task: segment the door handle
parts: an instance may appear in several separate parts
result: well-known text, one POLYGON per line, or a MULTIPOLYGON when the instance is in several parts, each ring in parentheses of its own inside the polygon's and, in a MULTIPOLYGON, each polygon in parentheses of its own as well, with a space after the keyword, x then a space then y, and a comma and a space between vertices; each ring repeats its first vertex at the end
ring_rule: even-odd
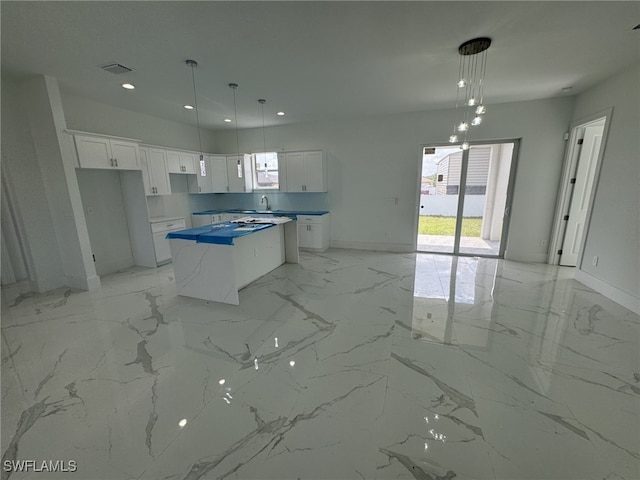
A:
POLYGON ((507 206, 505 209, 505 211, 504 216, 507 217, 510 215, 510 206, 507 206))

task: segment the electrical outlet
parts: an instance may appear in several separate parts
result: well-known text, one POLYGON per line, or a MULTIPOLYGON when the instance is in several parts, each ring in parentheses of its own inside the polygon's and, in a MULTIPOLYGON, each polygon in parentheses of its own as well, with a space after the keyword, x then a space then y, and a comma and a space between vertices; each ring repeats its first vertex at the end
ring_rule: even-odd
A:
POLYGON ((599 258, 598 256, 593 256, 592 263, 593 266, 597 266, 599 258))

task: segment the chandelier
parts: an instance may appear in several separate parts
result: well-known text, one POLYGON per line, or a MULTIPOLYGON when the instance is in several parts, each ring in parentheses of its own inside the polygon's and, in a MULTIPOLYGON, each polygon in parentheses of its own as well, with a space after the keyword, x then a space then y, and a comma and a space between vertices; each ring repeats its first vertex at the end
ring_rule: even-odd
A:
POLYGON ((486 111, 483 94, 487 57, 487 50, 491 44, 491 39, 486 36, 469 40, 460 45, 458 49, 460 60, 457 84, 456 105, 456 113, 458 118, 462 117, 459 123, 454 123, 452 135, 448 138, 450 143, 455 144, 459 142, 460 137, 462 137, 460 148, 464 150, 468 149, 467 134, 470 128, 481 124, 486 111))

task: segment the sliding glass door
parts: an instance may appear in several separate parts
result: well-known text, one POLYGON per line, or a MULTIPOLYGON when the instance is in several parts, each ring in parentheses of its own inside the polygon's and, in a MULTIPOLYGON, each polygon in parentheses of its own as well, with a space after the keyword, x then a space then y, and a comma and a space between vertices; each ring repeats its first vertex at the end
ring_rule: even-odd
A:
POLYGON ((426 252, 495 257, 503 257, 513 179, 512 174, 517 141, 472 144, 468 151, 450 147, 425 147, 423 156, 417 246, 417 251, 426 252))

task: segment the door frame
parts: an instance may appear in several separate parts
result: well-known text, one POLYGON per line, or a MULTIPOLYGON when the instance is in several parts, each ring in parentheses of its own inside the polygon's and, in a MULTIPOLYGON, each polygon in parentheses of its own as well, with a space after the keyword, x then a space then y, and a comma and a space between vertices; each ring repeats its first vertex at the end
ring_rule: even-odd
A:
POLYGON ((582 269, 584 257, 584 248, 590 227, 593 208, 599 182, 603 158, 606 147, 613 111, 613 107, 606 109, 581 118, 570 124, 570 131, 565 152, 554 217, 549 246, 547 263, 553 265, 559 265, 560 257, 558 251, 562 248, 566 231, 566 224, 564 218, 569 212, 573 189, 570 182, 576 168, 580 150, 577 143, 580 130, 591 124, 604 118, 603 136, 597 158, 593 181, 593 186, 591 190, 585 224, 580 241, 579 254, 575 269, 582 269))
MULTIPOLYGON (((452 252, 419 252, 426 253, 453 255, 471 257, 496 258, 504 258, 506 252, 513 200, 521 138, 507 138, 501 139, 469 141, 470 147, 482 145, 488 145, 508 143, 513 143, 513 149, 507 189, 499 252, 497 256, 472 253, 455 253, 455 250, 459 250, 459 238, 454 235, 454 247, 452 252)), ((417 246, 420 212, 420 203, 423 154, 425 146, 438 148, 451 147, 451 143, 446 142, 435 142, 421 144, 416 177, 417 181, 416 190, 415 217, 414 232, 412 245, 413 251, 417 253, 417 246)), ((463 209, 466 186, 466 173, 468 162, 468 149, 463 155, 463 160, 461 166, 461 179, 465 178, 465 184, 460 186, 458 209, 456 219, 456 232, 460 230, 462 219, 460 215, 463 209)))

